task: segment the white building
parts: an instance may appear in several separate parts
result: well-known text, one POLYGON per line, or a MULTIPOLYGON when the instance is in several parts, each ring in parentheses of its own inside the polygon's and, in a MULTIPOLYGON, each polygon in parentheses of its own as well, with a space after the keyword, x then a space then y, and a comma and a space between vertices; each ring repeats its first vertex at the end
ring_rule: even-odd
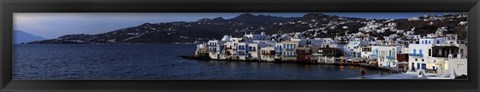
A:
POLYGON ((289 61, 296 60, 297 56, 296 58, 297 54, 296 56, 296 48, 299 47, 299 42, 297 41, 283 41, 281 42, 283 46, 282 47, 282 60, 283 60, 289 61))
POLYGON ((262 61, 271 62, 275 61, 275 51, 274 47, 270 46, 266 46, 268 47, 264 47, 260 48, 260 60, 262 61))
POLYGON ((335 40, 332 38, 316 38, 312 39, 306 39, 306 46, 316 46, 327 47, 331 47, 332 44, 336 44, 335 40))
POLYGON ((442 65, 442 68, 438 70, 437 76, 447 77, 454 78, 458 76, 464 75, 468 75, 467 68, 467 62, 468 62, 466 58, 448 58, 448 62, 446 62, 439 65, 442 65))
POLYGON ((275 56, 274 59, 279 60, 281 60, 283 55, 283 44, 278 42, 273 45, 274 47, 275 52, 275 56))
POLYGON ((209 53, 208 50, 207 44, 203 43, 201 44, 197 44, 195 54, 195 56, 203 56, 204 54, 208 54, 209 53))
POLYGON ((268 38, 268 36, 263 32, 260 34, 255 34, 249 33, 251 34, 245 34, 244 37, 246 41, 250 41, 261 40, 267 40, 268 38))
POLYGON ((361 57, 361 49, 359 49, 359 47, 364 46, 365 46, 369 43, 368 42, 360 40, 351 40, 353 41, 349 41, 346 46, 344 46, 343 50, 345 58, 346 57, 361 57))
POLYGON ((213 59, 225 59, 226 57, 225 58, 225 53, 223 49, 224 49, 224 45, 222 44, 226 43, 224 41, 214 40, 210 40, 207 44, 209 55, 210 58, 213 59))
POLYGON ((419 39, 419 43, 417 44, 409 44, 408 49, 409 47, 408 53, 410 53, 409 64, 409 70, 413 71, 420 70, 425 70, 429 69, 432 70, 436 70, 437 66, 437 64, 436 66, 437 61, 436 59, 432 57, 433 52, 432 47, 436 45, 446 44, 444 43, 446 42, 445 38, 421 38, 423 39, 419 39))
POLYGON ((399 61, 397 61, 397 53, 402 53, 403 49, 403 46, 372 46, 372 54, 377 56, 378 57, 377 60, 378 63, 377 63, 379 67, 397 67, 397 65, 399 61))
POLYGON ((258 43, 250 43, 246 46, 249 46, 247 47, 248 59, 253 60, 260 60, 260 48, 269 46, 264 42, 260 42, 258 43))
POLYGON ((239 60, 247 60, 248 54, 248 49, 247 51, 248 45, 248 43, 244 42, 239 42, 238 44, 237 51, 237 55, 239 60))

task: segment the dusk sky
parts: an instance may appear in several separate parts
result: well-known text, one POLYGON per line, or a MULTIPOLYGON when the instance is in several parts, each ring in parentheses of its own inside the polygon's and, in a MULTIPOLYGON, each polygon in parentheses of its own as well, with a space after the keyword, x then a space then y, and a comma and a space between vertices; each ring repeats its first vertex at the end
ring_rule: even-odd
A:
MULTIPOLYGON (((146 23, 160 23, 165 22, 184 21, 188 22, 191 21, 195 21, 204 18, 209 18, 222 17, 226 19, 233 18, 243 13, 14 13, 14 29, 23 31, 34 35, 43 37, 49 39, 57 38, 57 37, 68 34, 95 34, 108 32, 123 28, 137 26, 146 23)), ((395 18, 393 19, 414 17, 426 15, 442 15, 446 13, 325 13, 325 14, 349 17, 370 18, 395 18)), ((266 15, 288 17, 301 17, 307 13, 251 13, 257 15, 266 15)))

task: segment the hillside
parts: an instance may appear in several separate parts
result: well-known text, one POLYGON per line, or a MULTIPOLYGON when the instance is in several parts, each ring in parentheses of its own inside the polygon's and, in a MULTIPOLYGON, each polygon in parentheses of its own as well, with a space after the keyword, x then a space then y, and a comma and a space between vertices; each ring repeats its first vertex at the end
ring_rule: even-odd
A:
POLYGON ((376 37, 383 36, 387 36, 393 34, 398 34, 402 32, 413 31, 414 34, 425 35, 429 33, 434 33, 440 30, 445 33, 452 33, 459 34, 461 39, 466 39, 466 24, 462 24, 461 22, 466 22, 467 20, 466 14, 454 15, 432 16, 421 16, 411 19, 378 19, 374 20, 370 19, 343 17, 318 13, 310 13, 300 17, 282 17, 263 15, 254 15, 246 13, 230 19, 225 19, 221 17, 210 19, 207 18, 192 22, 180 22, 158 23, 146 23, 138 26, 125 28, 111 31, 106 33, 96 34, 75 34, 62 36, 58 38, 32 42, 29 44, 85 44, 102 43, 115 44, 138 43, 194 43, 203 42, 212 39, 219 39, 225 35, 241 36, 246 33, 256 33, 265 32, 269 35, 275 34, 279 35, 293 33, 300 33, 309 38, 342 36, 357 33, 361 33, 376 37))

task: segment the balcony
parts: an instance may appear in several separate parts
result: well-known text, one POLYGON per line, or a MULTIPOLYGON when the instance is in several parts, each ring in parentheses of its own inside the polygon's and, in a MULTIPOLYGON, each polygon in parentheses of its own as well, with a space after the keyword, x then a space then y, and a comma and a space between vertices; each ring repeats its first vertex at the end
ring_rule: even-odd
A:
POLYGON ((286 51, 295 51, 295 48, 285 48, 286 51))
POLYGON ((208 52, 218 52, 215 50, 208 50, 208 52))
POLYGON ((387 59, 391 60, 395 60, 395 57, 391 56, 386 56, 387 59))
POLYGON ((216 47, 217 45, 208 44, 207 46, 210 47, 216 47))
POLYGON ((423 57, 423 54, 409 54, 409 56, 410 56, 423 57))

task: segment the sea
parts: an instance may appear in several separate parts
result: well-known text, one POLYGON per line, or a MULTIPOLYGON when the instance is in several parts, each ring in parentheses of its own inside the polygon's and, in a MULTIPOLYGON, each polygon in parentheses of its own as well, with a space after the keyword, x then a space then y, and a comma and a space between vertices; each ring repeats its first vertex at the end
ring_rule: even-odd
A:
MULTIPOLYGON (((209 61, 191 60, 185 59, 179 56, 186 56, 193 55, 197 45, 189 44, 19 44, 14 46, 13 57, 13 80, 341 80, 360 76, 361 67, 309 64, 285 63, 249 62, 216 61, 214 60, 209 61)), ((383 74, 383 71, 366 69, 366 75, 383 74)))

